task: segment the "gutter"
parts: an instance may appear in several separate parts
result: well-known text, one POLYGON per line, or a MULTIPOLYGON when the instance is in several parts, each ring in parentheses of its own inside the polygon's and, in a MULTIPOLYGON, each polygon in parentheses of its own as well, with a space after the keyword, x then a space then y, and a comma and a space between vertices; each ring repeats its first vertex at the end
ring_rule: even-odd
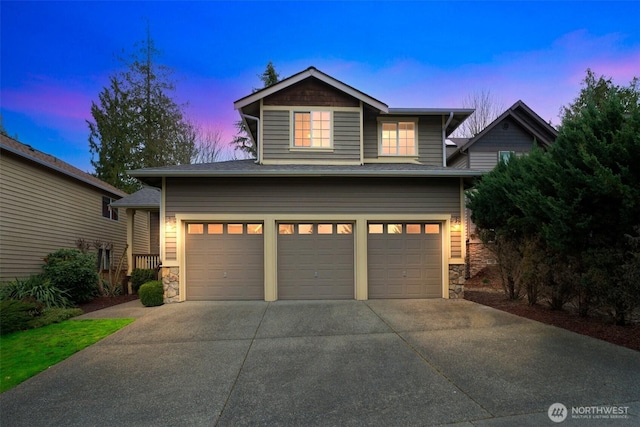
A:
POLYGON ((442 129, 442 159, 443 163, 442 166, 444 167, 448 166, 446 164, 447 155, 446 157, 446 130, 451 122, 454 116, 454 112, 452 110, 449 114, 449 117, 444 125, 442 129))

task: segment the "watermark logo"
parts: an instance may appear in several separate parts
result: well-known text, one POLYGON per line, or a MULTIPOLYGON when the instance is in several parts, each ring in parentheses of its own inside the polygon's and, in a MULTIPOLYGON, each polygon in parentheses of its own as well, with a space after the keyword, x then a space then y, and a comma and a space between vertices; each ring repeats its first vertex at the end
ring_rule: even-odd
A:
POLYGON ((628 419, 629 417, 628 412, 629 406, 613 406, 609 405, 593 406, 581 406, 571 407, 570 412, 565 405, 561 403, 554 403, 549 408, 547 413, 550 420, 556 423, 560 423, 566 420, 570 415, 571 419, 592 420, 601 420, 605 419, 609 420, 616 419, 628 419))
POLYGON ((548 416, 552 421, 556 423, 560 423, 564 421, 567 417, 568 413, 566 406, 561 403, 554 403, 549 407, 548 412, 548 416))

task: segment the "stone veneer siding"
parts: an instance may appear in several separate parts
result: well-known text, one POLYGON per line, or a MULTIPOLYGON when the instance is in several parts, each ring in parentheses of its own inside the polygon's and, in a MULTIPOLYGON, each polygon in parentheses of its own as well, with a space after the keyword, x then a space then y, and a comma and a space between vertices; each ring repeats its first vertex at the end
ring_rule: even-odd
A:
POLYGON ((467 243, 467 265, 466 278, 474 277, 476 274, 489 265, 494 265, 498 263, 495 256, 482 242, 472 243, 467 243))
POLYGON ((449 266, 449 299, 460 299, 464 298, 464 293, 465 273, 467 269, 466 264, 453 264, 449 266))
POLYGON ((161 275, 163 284, 164 292, 164 303, 170 303, 179 302, 179 267, 161 267, 161 275))

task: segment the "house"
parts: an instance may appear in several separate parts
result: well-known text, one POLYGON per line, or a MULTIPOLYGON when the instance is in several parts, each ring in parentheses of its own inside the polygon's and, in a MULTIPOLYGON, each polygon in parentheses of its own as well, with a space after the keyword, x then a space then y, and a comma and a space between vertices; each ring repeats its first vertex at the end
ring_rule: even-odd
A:
MULTIPOLYGON (((99 266, 101 270, 115 269, 124 251, 127 240, 126 214, 110 207, 112 202, 126 196, 124 192, 50 155, 37 150, 5 135, 0 135, 0 283, 40 273, 44 258, 50 253, 62 248, 76 248, 80 239, 93 251, 104 251, 103 264, 99 266)), ((148 219, 141 215, 136 220, 139 231, 137 242, 134 251, 149 252, 148 219)))
MULTIPOLYGON (((520 99, 473 138, 450 138, 449 152, 447 156, 447 165, 456 168, 469 168, 486 171, 493 169, 501 160, 507 161, 512 154, 518 156, 528 153, 536 144, 543 149, 548 148, 555 140, 557 136, 557 130, 539 116, 522 101, 520 99)), ((474 233, 475 228, 470 219, 470 211, 465 214, 468 226, 467 231, 467 244, 468 266, 467 277, 473 276, 488 265, 496 263, 495 257, 482 243, 474 233)))
POLYGON ((129 171, 132 176, 161 189, 160 220, 160 253, 166 302, 190 300, 242 300, 414 298, 451 298, 462 297, 466 255, 463 193, 481 171, 446 167, 446 139, 474 110, 451 108, 394 108, 312 67, 236 101, 234 105, 257 147, 257 159, 152 168, 129 171))

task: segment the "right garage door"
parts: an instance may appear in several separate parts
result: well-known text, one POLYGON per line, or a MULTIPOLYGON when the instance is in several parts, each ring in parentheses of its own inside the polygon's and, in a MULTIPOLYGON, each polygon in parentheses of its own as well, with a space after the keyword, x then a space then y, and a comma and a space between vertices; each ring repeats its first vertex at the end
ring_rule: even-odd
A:
POLYGON ((368 223, 368 298, 442 298, 442 233, 440 224, 420 223, 368 223))

